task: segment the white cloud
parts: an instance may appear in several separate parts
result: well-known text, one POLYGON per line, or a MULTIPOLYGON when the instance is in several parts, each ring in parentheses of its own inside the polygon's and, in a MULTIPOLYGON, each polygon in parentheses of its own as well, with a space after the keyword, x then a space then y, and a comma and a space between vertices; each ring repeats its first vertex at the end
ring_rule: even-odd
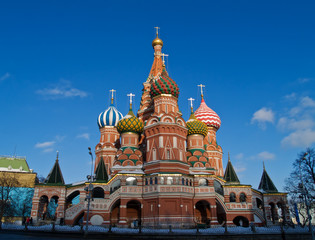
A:
POLYGON ((284 96, 284 99, 289 100, 296 100, 296 93, 292 92, 294 93, 289 94, 284 96))
POLYGON ((271 160, 275 159, 275 154, 265 151, 262 152, 258 154, 257 155, 258 158, 260 159, 267 160, 271 160))
POLYGON ((3 81, 11 76, 11 74, 7 72, 8 73, 6 73, 2 76, 0 78, 0 82, 3 81))
POLYGON ((315 101, 311 98, 307 96, 305 98, 304 96, 301 100, 301 105, 304 107, 315 107, 315 101))
POLYGON ((55 143, 55 141, 46 141, 48 142, 37 143, 35 144, 35 148, 47 148, 53 146, 55 143))
POLYGON ((77 135, 77 138, 82 138, 88 140, 90 140, 90 134, 88 133, 85 133, 77 135))
POLYGON ((245 167, 236 167, 238 166, 234 167, 236 173, 240 173, 246 171, 247 168, 245 167))
POLYGON ((254 113, 252 118, 251 121, 252 124, 256 122, 257 122, 259 127, 263 129, 267 128, 266 127, 266 122, 268 122, 273 123, 274 121, 275 116, 274 112, 270 109, 263 107, 254 113))
POLYGON ((41 95, 46 99, 58 99, 67 98, 78 97, 83 98, 87 96, 88 95, 87 92, 72 87, 70 82, 65 80, 61 80, 60 83, 55 86, 48 88, 41 89, 36 91, 37 94, 41 95))
POLYGON ((240 154, 235 155, 235 159, 238 159, 239 160, 244 158, 244 154, 242 153, 238 153, 240 154))
POLYGON ((261 152, 257 154, 250 157, 249 159, 256 160, 274 160, 275 158, 275 154, 271 153, 267 151, 262 151, 264 152, 261 152))
POLYGON ((281 142, 282 146, 287 147, 285 146, 298 147, 308 147, 312 144, 315 143, 315 131, 311 129, 304 129, 302 130, 298 130, 293 132, 284 138, 283 138, 281 142))
POLYGON ((315 126, 315 122, 314 120, 310 118, 306 118, 297 120, 292 118, 283 117, 278 120, 278 122, 277 127, 281 130, 296 130, 309 129, 315 126))
POLYGON ((299 78, 298 81, 300 83, 306 83, 312 81, 312 78, 299 78))
POLYGON ((55 149, 52 148, 47 148, 42 151, 42 152, 46 153, 51 152, 55 149))

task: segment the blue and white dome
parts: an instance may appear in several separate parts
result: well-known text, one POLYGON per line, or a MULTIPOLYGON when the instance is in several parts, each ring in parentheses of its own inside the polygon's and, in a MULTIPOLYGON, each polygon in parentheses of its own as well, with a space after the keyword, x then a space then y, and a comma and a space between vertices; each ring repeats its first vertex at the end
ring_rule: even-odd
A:
POLYGON ((99 128, 101 128, 105 126, 116 126, 119 120, 123 118, 123 116, 111 103, 110 107, 99 115, 97 123, 98 123, 99 128))

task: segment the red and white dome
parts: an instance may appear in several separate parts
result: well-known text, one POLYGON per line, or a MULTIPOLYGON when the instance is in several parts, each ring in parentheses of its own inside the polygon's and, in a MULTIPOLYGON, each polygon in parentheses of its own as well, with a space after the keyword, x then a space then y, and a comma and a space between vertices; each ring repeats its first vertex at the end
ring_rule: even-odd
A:
POLYGON ((195 112, 195 117, 199 120, 203 122, 209 127, 214 127, 218 130, 220 128, 221 122, 220 118, 217 114, 217 113, 207 106, 203 98, 199 107, 195 112))

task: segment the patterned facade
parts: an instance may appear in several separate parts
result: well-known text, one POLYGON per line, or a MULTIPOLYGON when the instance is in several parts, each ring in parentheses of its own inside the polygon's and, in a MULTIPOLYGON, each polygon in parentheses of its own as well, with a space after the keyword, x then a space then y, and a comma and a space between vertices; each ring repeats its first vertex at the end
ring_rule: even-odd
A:
MULTIPOLYGON (((286 194, 275 191, 269 191, 265 184, 258 190, 253 189, 251 185, 240 184, 229 158, 228 164, 224 173, 222 161, 223 152, 221 146, 217 142, 216 135, 221 125, 221 120, 216 112, 207 106, 203 96, 199 107, 186 122, 178 106, 179 88, 176 82, 169 76, 164 64, 162 50, 163 42, 157 35, 152 44, 154 51, 153 63, 148 77, 143 84, 143 90, 139 109, 136 116, 133 112, 131 101, 130 110, 124 118, 119 111, 111 105, 108 109, 101 113, 98 118, 98 124, 100 132, 100 140, 95 149, 95 170, 98 177, 93 183, 93 201, 90 209, 89 224, 98 225, 114 225, 124 227, 129 227, 139 223, 143 226, 167 227, 171 225, 175 227, 193 227, 200 224, 205 226, 223 224, 247 226, 251 223, 262 225, 266 223, 274 224, 278 222, 279 217, 288 218, 286 194), (283 216, 279 216, 278 208, 282 209, 283 216)), ((75 224, 81 221, 86 222, 87 203, 86 198, 88 182, 67 185, 60 179, 53 183, 36 185, 33 201, 32 218, 39 221, 43 218, 43 214, 47 200, 58 197, 57 220, 63 219, 67 224, 75 224), (78 198, 78 202, 73 201, 78 198)), ((264 176, 261 181, 266 181, 264 176)))

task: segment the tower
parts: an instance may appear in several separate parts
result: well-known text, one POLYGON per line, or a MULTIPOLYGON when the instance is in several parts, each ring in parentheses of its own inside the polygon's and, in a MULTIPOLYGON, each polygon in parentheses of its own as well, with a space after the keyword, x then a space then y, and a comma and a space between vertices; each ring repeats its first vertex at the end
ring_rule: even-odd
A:
POLYGON ((116 126, 119 120, 123 117, 121 113, 114 107, 114 94, 115 90, 110 90, 111 94, 111 103, 108 109, 103 112, 99 114, 97 121, 99 128, 101 134, 99 143, 95 146, 95 150, 96 158, 94 167, 95 171, 101 159, 103 159, 108 174, 111 174, 110 169, 112 168, 115 158, 115 156, 120 144, 119 140, 120 136, 117 130, 116 126))
POLYGON ((220 118, 217 113, 207 106, 203 97, 203 89, 204 85, 200 84, 201 90, 201 103, 199 107, 195 112, 195 115, 197 119, 203 122, 207 125, 208 129, 208 133, 206 137, 204 139, 204 144, 207 152, 211 167, 212 167, 216 170, 215 175, 217 175, 223 177, 223 175, 222 154, 223 154, 221 146, 218 145, 216 138, 216 134, 219 129, 221 125, 221 121, 220 118))

